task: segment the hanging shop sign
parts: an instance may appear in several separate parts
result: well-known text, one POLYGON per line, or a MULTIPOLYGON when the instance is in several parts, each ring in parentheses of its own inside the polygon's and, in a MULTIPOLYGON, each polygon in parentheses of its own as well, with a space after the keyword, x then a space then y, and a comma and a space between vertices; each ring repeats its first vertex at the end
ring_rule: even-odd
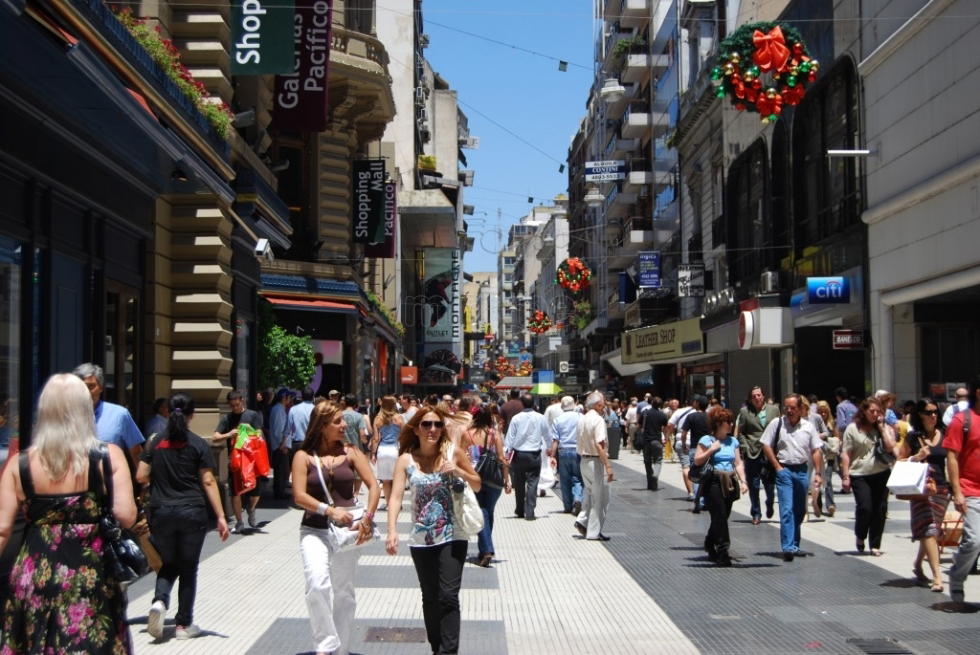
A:
POLYGON ((755 319, 752 310, 739 312, 737 332, 738 345, 741 350, 747 350, 751 349, 755 335, 755 319))
POLYGON ((860 330, 855 330, 841 329, 832 331, 832 348, 835 350, 858 350, 864 348, 864 332, 860 330))
POLYGON ((641 289, 654 288, 661 288, 661 276, 660 251, 643 251, 638 254, 638 287, 641 289))
POLYGON ((354 216, 353 227, 353 241, 357 243, 370 244, 384 241, 386 217, 386 204, 385 161, 381 159, 353 160, 352 186, 354 216))
POLYGON ((678 266, 678 297, 703 297, 705 293, 704 284, 705 269, 703 264, 682 264, 678 266))
POLYGON ((630 364, 663 361, 704 353, 704 338, 700 326, 700 318, 693 318, 630 331, 623 333, 622 342, 622 360, 624 364, 630 364))
POLYGON ((400 379, 402 384, 411 384, 413 385, 418 383, 418 367, 414 366, 402 366, 400 369, 400 379))
POLYGON ((293 0, 234 0, 232 7, 232 32, 231 73, 237 75, 285 74, 293 71, 294 62, 293 41, 294 7, 293 0))
POLYGON ((850 285, 848 277, 838 276, 828 277, 807 277, 807 299, 810 304, 846 304, 850 302, 850 285))
POLYGON ((273 118, 276 127, 284 130, 306 132, 320 132, 326 129, 328 108, 327 101, 327 89, 333 0, 296 0, 292 29, 293 62, 289 72, 276 77, 273 118))
POLYGON ((380 242, 367 244, 364 250, 365 257, 378 258, 395 258, 395 223, 397 219, 396 184, 392 182, 387 182, 384 187, 384 211, 383 238, 380 242))
POLYGON ((600 182, 624 180, 626 176, 626 162, 623 160, 605 160, 601 161, 587 161, 585 164, 585 182, 600 182))

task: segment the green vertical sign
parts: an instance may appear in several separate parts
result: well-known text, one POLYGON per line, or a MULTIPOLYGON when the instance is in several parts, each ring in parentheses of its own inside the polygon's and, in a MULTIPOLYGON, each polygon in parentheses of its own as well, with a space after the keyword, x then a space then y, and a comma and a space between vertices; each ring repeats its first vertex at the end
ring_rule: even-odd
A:
POLYGON ((294 0, 233 0, 231 70, 233 75, 252 75, 290 73, 294 67, 294 42, 293 38, 294 0))

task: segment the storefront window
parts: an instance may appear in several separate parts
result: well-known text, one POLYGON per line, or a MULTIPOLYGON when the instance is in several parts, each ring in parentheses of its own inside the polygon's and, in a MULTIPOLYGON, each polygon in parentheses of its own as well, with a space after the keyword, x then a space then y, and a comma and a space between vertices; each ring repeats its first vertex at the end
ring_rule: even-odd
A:
POLYGON ((21 281, 22 245, 18 242, 0 236, 0 467, 6 459, 10 443, 19 437, 18 428, 18 397, 20 386, 20 361, 21 281))

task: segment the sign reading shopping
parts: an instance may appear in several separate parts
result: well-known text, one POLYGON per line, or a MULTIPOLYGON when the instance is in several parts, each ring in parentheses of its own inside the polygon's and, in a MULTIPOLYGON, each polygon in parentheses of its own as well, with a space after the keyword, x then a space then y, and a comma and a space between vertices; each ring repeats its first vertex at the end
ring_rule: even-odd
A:
POLYGON ((387 207, 391 204, 386 200, 387 187, 385 182, 386 172, 385 159, 366 159, 352 161, 352 176, 354 211, 353 240, 356 243, 373 244, 385 242, 386 218, 387 207))
POLYGON ((661 288, 661 276, 660 255, 660 251, 643 251, 638 254, 638 287, 641 289, 654 288, 661 288))
POLYGON ((601 182, 623 180, 626 176, 626 163, 622 160, 605 160, 601 161, 587 161, 585 165, 585 182, 601 182))
POLYGON ((293 40, 294 7, 293 0, 236 0, 232 6, 232 37, 231 72, 235 75, 252 75, 289 73, 293 71, 294 61, 293 40))
POLYGON ((848 304, 850 300, 850 286, 848 277, 838 276, 829 277, 807 277, 807 299, 810 304, 848 304))

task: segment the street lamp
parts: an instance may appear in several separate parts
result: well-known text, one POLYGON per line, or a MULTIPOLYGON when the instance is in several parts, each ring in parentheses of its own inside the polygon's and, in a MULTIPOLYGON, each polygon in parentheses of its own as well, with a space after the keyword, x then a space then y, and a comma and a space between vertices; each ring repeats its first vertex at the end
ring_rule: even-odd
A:
POLYGON ((584 200, 589 207, 594 208, 601 206, 605 199, 605 197, 596 186, 590 186, 587 190, 584 200))
POLYGON ((608 78, 604 80, 603 88, 600 91, 600 95, 604 102, 608 104, 612 104, 619 101, 624 97, 626 89, 620 84, 618 79, 614 78, 608 78))

